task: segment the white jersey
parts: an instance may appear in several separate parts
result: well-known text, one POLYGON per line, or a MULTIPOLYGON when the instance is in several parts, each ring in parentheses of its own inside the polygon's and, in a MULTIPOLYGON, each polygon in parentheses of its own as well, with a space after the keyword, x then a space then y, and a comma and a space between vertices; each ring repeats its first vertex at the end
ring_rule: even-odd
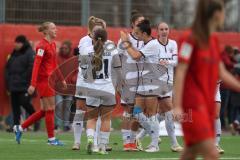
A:
POLYGON ((158 41, 155 39, 151 39, 151 40, 146 43, 145 43, 143 48, 139 50, 142 55, 142 57, 140 61, 137 62, 139 63, 155 63, 155 64, 159 62, 158 59, 159 54, 158 53, 158 41))
POLYGON ((102 67, 100 71, 96 71, 95 77, 93 71, 92 59, 94 55, 94 50, 93 45, 88 47, 85 47, 81 55, 81 64, 82 66, 86 66, 88 68, 82 68, 82 75, 84 78, 84 82, 88 84, 80 88, 81 93, 82 95, 87 97, 86 101, 87 105, 91 106, 110 105, 114 105, 115 103, 115 89, 113 84, 116 78, 117 77, 112 75, 113 68, 117 68, 121 67, 121 63, 117 48, 111 50, 107 50, 107 45, 109 41, 105 43, 103 56, 102 57, 102 67))
MULTIPOLYGON (((81 54, 83 54, 84 47, 85 48, 91 46, 92 46, 93 42, 92 43, 92 38, 88 35, 80 39, 78 47, 79 49, 79 62, 81 61, 80 58, 81 54)), ((76 79, 83 79, 81 72, 81 68, 86 68, 86 66, 81 66, 81 63, 79 63, 78 74, 78 78, 76 79)))
MULTIPOLYGON (((121 103, 126 103, 133 104, 136 95, 136 91, 131 91, 128 89, 132 88, 130 87, 137 88, 138 78, 138 74, 139 74, 138 70, 137 61, 133 59, 132 58, 127 52, 125 49, 123 49, 121 38, 118 42, 118 48, 121 59, 122 65, 122 76, 123 76, 125 80, 125 84, 126 85, 122 86, 121 93, 121 103)), ((138 39, 131 33, 129 34, 128 35, 130 44, 134 49, 139 50, 144 46, 144 42, 138 39)))
POLYGON ((80 39, 78 46, 79 52, 80 55, 83 50, 85 46, 86 47, 87 47, 92 45, 93 43, 93 41, 91 37, 89 36, 91 35, 88 35, 84 36, 84 37, 80 39))
MULTIPOLYGON (((138 62, 131 57, 125 49, 123 50, 121 46, 122 40, 121 42, 121 38, 118 43, 118 47, 119 53, 121 57, 122 67, 122 73, 126 80, 126 83, 128 83, 128 85, 136 85, 138 76, 138 69, 139 69, 137 65, 138 62)), ((130 33, 128 36, 129 36, 129 41, 134 49, 139 50, 144 47, 144 42, 139 40, 130 33)))
POLYGON ((78 46, 79 50, 79 63, 78 72, 76 86, 76 91, 75 96, 79 98, 87 98, 84 96, 80 96, 81 94, 80 95, 81 91, 80 89, 82 86, 86 86, 87 84, 84 80, 83 76, 82 75, 81 67, 86 68, 86 66, 81 66, 80 60, 80 56, 82 53, 84 48, 92 45, 92 38, 88 35, 84 36, 84 37, 80 39, 78 46))
POLYGON ((139 71, 139 83, 137 89, 138 94, 145 95, 159 95, 159 93, 160 85, 158 80, 159 76, 160 75, 166 72, 166 70, 162 71, 163 70, 159 70, 159 62, 158 58, 159 54, 158 52, 159 44, 157 40, 153 39, 146 43, 142 49, 140 49, 140 53, 142 54, 142 58, 138 61, 139 71))
POLYGON ((129 35, 129 40, 131 43, 133 47, 134 48, 138 50, 139 50, 144 46, 144 42, 140 40, 135 37, 134 36, 131 32, 129 35))
MULTIPOLYGON (((87 68, 81 68, 87 71, 85 72, 84 70, 82 73, 85 80, 91 83, 100 84, 112 83, 112 78, 115 78, 113 77, 112 76, 112 69, 115 68, 121 67, 121 63, 117 49, 109 50, 111 51, 106 50, 106 45, 105 47, 102 59, 102 68, 101 70, 96 72, 96 76, 91 82, 91 78, 93 78, 85 75, 90 73, 92 73, 92 67, 91 61, 94 55, 94 49, 92 44, 91 46, 87 47, 84 48, 81 54, 81 66, 87 66, 87 68)), ((109 44, 107 43, 111 41, 107 41, 104 45, 109 44)))
MULTIPOLYGON (((79 63, 78 72, 79 70, 77 80, 78 80, 77 82, 77 86, 81 85, 85 85, 83 81, 82 83, 83 78, 84 80, 83 75, 81 72, 81 71, 83 68, 87 68, 87 65, 89 64, 85 64, 81 63, 81 55, 84 55, 85 49, 89 47, 93 46, 93 42, 92 38, 88 35, 86 36, 81 39, 80 40, 78 47, 79 49, 79 63), (80 84, 81 83, 83 84, 80 84)), ((112 41, 109 40, 105 43, 109 43, 114 44, 112 41)))
POLYGON ((159 79, 164 81, 168 81, 166 82, 169 83, 173 84, 174 72, 174 68, 177 64, 177 56, 178 50, 176 41, 169 39, 166 45, 162 44, 159 40, 157 40, 159 44, 159 49, 158 47, 159 53, 159 60, 166 60, 168 61, 168 65, 164 66, 168 69, 167 70, 166 74, 162 75, 159 79))

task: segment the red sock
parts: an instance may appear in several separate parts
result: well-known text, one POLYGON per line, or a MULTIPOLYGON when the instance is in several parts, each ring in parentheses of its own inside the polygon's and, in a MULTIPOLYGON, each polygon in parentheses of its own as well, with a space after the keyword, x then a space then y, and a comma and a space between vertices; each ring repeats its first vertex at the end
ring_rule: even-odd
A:
POLYGON ((45 123, 47 131, 48 137, 49 138, 53 138, 54 136, 54 110, 48 110, 46 111, 45 112, 45 123))
POLYGON ((43 117, 44 117, 45 113, 45 111, 41 110, 39 111, 38 111, 34 113, 24 121, 25 122, 21 125, 23 129, 27 128, 28 127, 39 120, 43 117))

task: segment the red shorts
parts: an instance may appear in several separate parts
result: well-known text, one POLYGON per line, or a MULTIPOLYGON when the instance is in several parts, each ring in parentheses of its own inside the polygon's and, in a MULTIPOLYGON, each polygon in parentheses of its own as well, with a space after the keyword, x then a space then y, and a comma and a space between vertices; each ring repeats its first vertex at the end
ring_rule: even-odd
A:
POLYGON ((46 97, 50 97, 55 96, 55 91, 50 87, 48 83, 44 82, 40 82, 38 83, 36 89, 37 87, 37 94, 41 97, 39 98, 46 97))
POLYGON ((184 108, 185 113, 189 114, 188 115, 188 118, 183 120, 182 123, 182 127, 184 135, 184 139, 186 146, 191 146, 193 145, 201 142, 208 139, 215 138, 215 115, 216 117, 215 112, 216 107, 214 106, 203 106, 199 107, 189 108, 184 108))

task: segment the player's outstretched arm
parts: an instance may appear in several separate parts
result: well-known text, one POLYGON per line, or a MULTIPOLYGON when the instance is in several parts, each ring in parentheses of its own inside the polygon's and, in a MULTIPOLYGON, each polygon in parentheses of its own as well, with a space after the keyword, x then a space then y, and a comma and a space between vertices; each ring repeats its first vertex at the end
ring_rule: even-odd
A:
POLYGON ((176 119, 180 119, 182 114, 182 103, 183 87, 185 82, 185 78, 188 67, 188 64, 184 63, 179 63, 177 66, 176 70, 176 74, 175 79, 176 77, 175 81, 174 88, 173 94, 174 93, 173 103, 174 109, 174 115, 176 119))

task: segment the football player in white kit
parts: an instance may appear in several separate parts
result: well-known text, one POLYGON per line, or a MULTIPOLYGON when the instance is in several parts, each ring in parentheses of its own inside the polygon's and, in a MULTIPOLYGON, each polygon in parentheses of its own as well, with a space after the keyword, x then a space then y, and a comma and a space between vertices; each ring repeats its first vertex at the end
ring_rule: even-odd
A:
MULTIPOLYGON (((144 41, 144 47, 138 51, 130 45, 126 45, 127 52, 133 59, 138 61, 138 68, 139 66, 138 75, 138 79, 137 88, 131 87, 130 90, 136 90, 137 94, 135 100, 135 104, 133 112, 134 117, 137 118, 138 122, 142 125, 142 127, 146 129, 151 138, 151 142, 145 151, 148 152, 158 152, 159 150, 158 142, 159 128, 159 124, 157 119, 158 101, 158 96, 160 93, 159 89, 160 89, 158 82, 159 82, 159 76, 165 73, 167 71, 162 70, 163 67, 159 66, 158 57, 158 52, 157 50, 158 46, 158 42, 151 37, 151 28, 149 20, 142 20, 137 26, 136 30, 136 34, 138 38, 144 41), (158 68, 155 67, 158 65, 158 68)), ((129 44, 129 37, 127 33, 121 31, 121 39, 125 44, 129 44)))
POLYGON ((216 94, 215 98, 216 106, 217 107, 216 110, 216 117, 215 124, 216 132, 215 130, 216 134, 216 143, 217 151, 220 153, 218 154, 223 154, 224 152, 225 151, 221 148, 219 142, 220 144, 221 128, 220 114, 221 102, 220 87, 220 85, 221 81, 220 80, 217 84, 216 94))
MULTIPOLYGON (((137 85, 137 76, 138 71, 137 64, 136 60, 132 59, 132 57, 127 53, 125 49, 123 50, 122 46, 123 44, 121 40, 121 38, 118 43, 118 51, 119 49, 122 65, 122 75, 124 76, 125 82, 124 86, 122 86, 121 91, 121 105, 123 106, 124 110, 122 124, 122 130, 121 128, 123 143, 123 150, 126 151, 136 151, 138 150, 135 142, 136 140, 136 136, 139 126, 138 128, 138 124, 132 117, 132 112, 133 110, 136 93, 135 91, 131 91, 128 89, 137 85), (130 83, 129 82, 130 79, 136 79, 130 83)), ((129 38, 129 41, 133 47, 137 50, 139 50, 143 47, 144 43, 144 42, 138 39, 135 32, 137 24, 141 21, 144 20, 144 16, 140 13, 136 11, 133 11, 131 17, 131 23, 132 29, 131 33, 128 34, 129 38)))
MULTIPOLYGON (((176 41, 172 40, 168 38, 169 34, 169 27, 167 23, 163 22, 161 22, 158 26, 157 30, 158 34, 158 38, 159 48, 158 46, 159 54, 159 61, 160 65, 164 66, 167 68, 167 72, 163 75, 159 77, 160 80, 165 82, 170 85, 173 86, 174 73, 174 68, 177 64, 177 54, 178 52, 177 45, 176 41)), ((172 111, 173 106, 172 101, 172 90, 170 90, 170 91, 166 93, 160 94, 158 99, 159 103, 159 110, 158 119, 160 123, 163 120, 165 120, 165 124, 168 135, 170 137, 171 141, 171 150, 174 152, 180 152, 184 149, 178 144, 177 139, 175 133, 175 129, 173 116, 172 111)), ((146 133, 146 132, 147 131, 143 130, 138 134, 137 138, 138 143, 140 143, 139 139, 142 139, 146 133)))
MULTIPOLYGON (((85 104, 86 98, 85 96, 80 96, 79 94, 81 85, 82 86, 83 86, 87 85, 84 80, 83 76, 81 72, 81 67, 87 67, 85 66, 80 66, 79 64, 79 70, 77 78, 76 87, 76 92, 75 97, 77 98, 76 105, 76 111, 73 122, 74 142, 74 146, 73 144, 72 150, 78 150, 80 149, 81 137, 83 126, 84 115, 86 110, 86 108, 85 104)), ((78 46, 79 50, 79 54, 81 54, 84 48, 88 46, 92 46, 92 38, 91 38, 93 33, 92 32, 94 28, 106 28, 106 23, 101 19, 91 16, 88 20, 88 35, 87 35, 80 39, 79 45, 78 46)), ((95 136, 96 138, 97 140, 97 136, 95 136)))
POLYGON ((121 63, 118 51, 115 46, 114 49, 108 50, 107 47, 109 40, 107 43, 107 34, 106 30, 102 28, 99 28, 93 31, 93 46, 84 47, 83 51, 81 55, 81 65, 86 66, 86 68, 82 68, 84 80, 88 85, 80 87, 82 95, 86 96, 87 116, 87 151, 90 155, 93 152, 94 134, 98 117, 99 115, 101 118, 101 123, 100 132, 98 138, 99 139, 98 146, 99 150, 98 153, 103 154, 107 154, 106 147, 109 142, 110 130, 110 122, 113 108, 116 104, 115 93, 116 82, 121 79, 117 77, 121 70, 121 63), (115 71, 115 76, 111 76, 113 71, 115 71))

